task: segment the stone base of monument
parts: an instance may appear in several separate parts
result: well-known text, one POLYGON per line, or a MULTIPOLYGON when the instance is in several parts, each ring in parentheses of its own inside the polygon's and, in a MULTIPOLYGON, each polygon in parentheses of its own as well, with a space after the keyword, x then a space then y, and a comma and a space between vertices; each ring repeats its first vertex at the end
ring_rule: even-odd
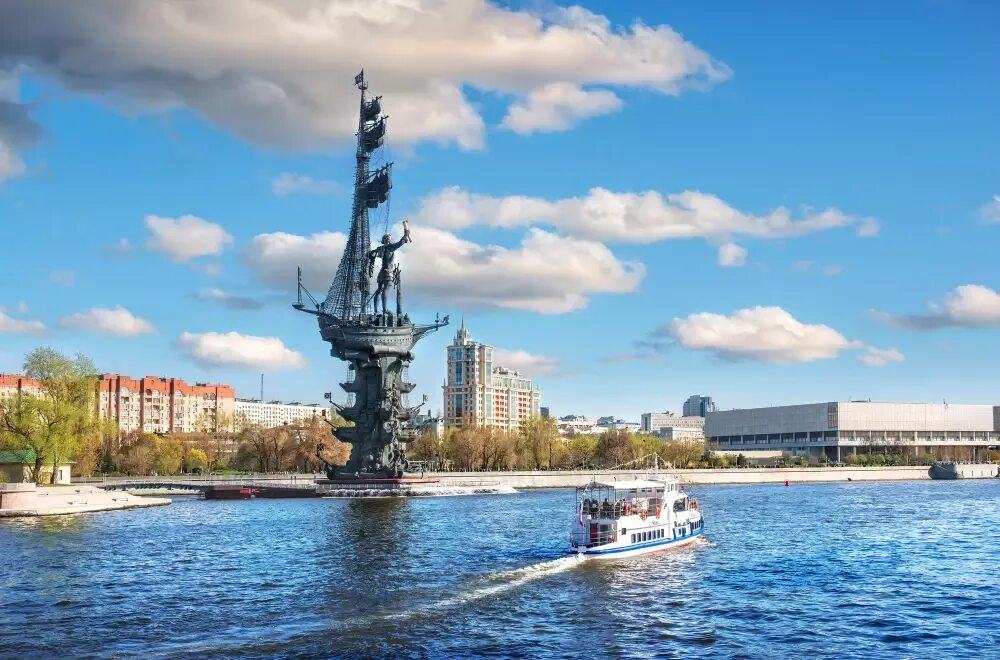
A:
POLYGON ((362 476, 358 478, 320 479, 315 480, 317 493, 323 497, 357 498, 370 497, 422 497, 491 494, 512 494, 517 492, 513 487, 500 485, 496 480, 476 479, 458 483, 441 484, 439 478, 405 477, 395 478, 375 477, 367 478, 362 476))

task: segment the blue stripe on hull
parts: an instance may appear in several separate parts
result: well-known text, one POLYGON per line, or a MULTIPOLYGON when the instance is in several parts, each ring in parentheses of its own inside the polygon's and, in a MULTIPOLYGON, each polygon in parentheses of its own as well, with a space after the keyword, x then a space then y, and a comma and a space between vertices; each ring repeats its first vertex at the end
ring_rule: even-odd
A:
POLYGON ((670 540, 657 541, 631 545, 623 547, 604 550, 590 550, 579 552, 575 550, 569 551, 574 554, 595 555, 606 555, 648 548, 664 547, 693 539, 702 534, 704 530, 704 524, 695 531, 689 535, 670 540))

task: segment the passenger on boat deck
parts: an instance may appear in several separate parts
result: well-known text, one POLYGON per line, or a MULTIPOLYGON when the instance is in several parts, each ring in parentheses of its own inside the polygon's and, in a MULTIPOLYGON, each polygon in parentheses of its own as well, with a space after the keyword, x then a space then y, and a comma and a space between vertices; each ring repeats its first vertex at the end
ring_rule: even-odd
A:
POLYGON ((612 508, 611 504, 607 498, 605 498, 601 506, 601 513, 602 517, 611 517, 612 513, 612 508))

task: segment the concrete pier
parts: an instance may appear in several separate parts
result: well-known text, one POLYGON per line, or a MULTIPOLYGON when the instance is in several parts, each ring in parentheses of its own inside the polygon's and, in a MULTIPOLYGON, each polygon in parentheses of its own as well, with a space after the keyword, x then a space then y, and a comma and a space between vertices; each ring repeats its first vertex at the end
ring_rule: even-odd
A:
POLYGON ((37 486, 32 483, 0 484, 0 517, 43 516, 105 511, 144 507, 159 506, 170 504, 171 500, 164 498, 141 497, 123 492, 111 492, 91 486, 37 486))

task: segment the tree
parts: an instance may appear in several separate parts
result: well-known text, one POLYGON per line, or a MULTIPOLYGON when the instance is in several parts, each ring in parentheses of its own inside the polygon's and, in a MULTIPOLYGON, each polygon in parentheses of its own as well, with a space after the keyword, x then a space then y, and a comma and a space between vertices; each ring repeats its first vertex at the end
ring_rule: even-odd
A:
POLYGON ((639 457, 632 435, 628 430, 609 430, 600 434, 597 441, 596 452, 596 460, 602 467, 609 468, 624 464, 639 457))
POLYGON ((530 458, 530 465, 532 469, 539 469, 544 464, 551 468, 552 446, 559 438, 555 419, 533 416, 521 422, 520 432, 524 440, 524 447, 530 458))
POLYGON ((79 354, 72 359, 50 348, 42 347, 30 352, 25 358, 23 367, 25 375, 40 382, 41 390, 38 396, 19 394, 0 402, 0 443, 9 448, 34 450, 35 461, 30 470, 35 481, 41 482, 43 466, 51 466, 50 483, 54 482, 59 461, 69 458, 78 458, 81 467, 88 471, 96 462, 105 425, 97 418, 95 401, 96 389, 94 385, 97 371, 90 359, 79 354))
POLYGON ((204 451, 195 447, 188 452, 187 461, 188 466, 191 471, 198 470, 204 470, 208 463, 208 457, 204 451))
POLYGON ((185 449, 183 442, 179 439, 169 435, 162 438, 159 438, 155 445, 156 449, 155 456, 155 471, 159 474, 167 475, 180 473, 182 469, 185 449))

